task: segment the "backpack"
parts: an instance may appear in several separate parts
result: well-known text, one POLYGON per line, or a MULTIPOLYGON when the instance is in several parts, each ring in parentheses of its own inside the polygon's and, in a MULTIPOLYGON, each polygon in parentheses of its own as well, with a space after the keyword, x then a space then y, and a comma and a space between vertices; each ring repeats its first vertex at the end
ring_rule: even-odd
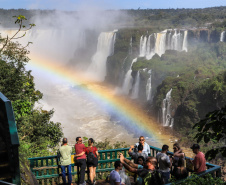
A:
POLYGON ((146 185, 163 185, 164 183, 163 179, 161 175, 158 170, 154 170, 156 171, 150 171, 152 172, 149 171, 147 175, 143 178, 143 183, 141 184, 146 185))
POLYGON ((93 153, 93 149, 92 147, 92 151, 89 152, 87 156, 87 161, 88 163, 92 163, 94 161, 95 155, 93 153))

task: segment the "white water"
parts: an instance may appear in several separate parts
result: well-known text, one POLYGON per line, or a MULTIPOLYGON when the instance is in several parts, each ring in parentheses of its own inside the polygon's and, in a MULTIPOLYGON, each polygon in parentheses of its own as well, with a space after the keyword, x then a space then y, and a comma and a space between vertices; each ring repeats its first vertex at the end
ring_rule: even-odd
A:
POLYGON ((151 81, 151 77, 152 73, 151 72, 153 71, 149 70, 148 73, 149 75, 150 73, 150 76, 147 81, 146 88, 146 95, 147 101, 151 100, 152 96, 151 98, 152 95, 151 92, 152 86, 151 81))
POLYGON ((87 73, 90 78, 97 81, 104 81, 106 74, 106 65, 107 57, 113 55, 114 53, 114 47, 116 31, 112 31, 114 32, 103 32, 99 35, 98 40, 97 50, 93 57, 92 56, 92 61, 90 65, 87 70, 87 73))
POLYGON ((175 30, 165 30, 159 33, 155 33, 148 36, 144 36, 142 35, 140 39, 140 52, 139 57, 146 57, 147 60, 149 60, 156 54, 158 54, 160 56, 165 53, 166 50, 174 50, 181 51, 183 50, 187 52, 188 43, 187 40, 187 30, 184 30, 184 34, 181 33, 181 30, 175 30), (171 33, 174 32, 173 34, 171 33))
POLYGON ((140 39, 140 55, 138 56, 143 57, 146 55, 146 49, 147 41, 147 37, 142 35, 140 39))
POLYGON ((132 67, 133 63, 137 61, 137 58, 134 58, 132 62, 130 68, 127 72, 125 76, 124 81, 122 87, 122 93, 126 95, 128 95, 132 87, 132 85, 133 79, 131 75, 132 71, 132 67))
POLYGON ((225 31, 224 31, 222 32, 221 33, 220 38, 220 42, 224 42, 225 35, 225 31))
POLYGON ((187 52, 188 49, 186 48, 188 47, 187 36, 188 31, 186 29, 184 32, 184 36, 183 41, 182 50, 187 52))
POLYGON ((129 50, 129 54, 132 54, 132 41, 133 43, 132 36, 130 40, 129 50))
POLYGON ((166 97, 163 101, 162 106, 162 124, 163 126, 167 126, 172 127, 173 121, 173 119, 171 115, 171 94, 172 90, 171 88, 169 92, 167 92, 166 97))
POLYGON ((135 82, 134 86, 133 86, 131 98, 133 99, 137 99, 139 97, 139 93, 140 79, 140 72, 138 71, 136 75, 135 82))

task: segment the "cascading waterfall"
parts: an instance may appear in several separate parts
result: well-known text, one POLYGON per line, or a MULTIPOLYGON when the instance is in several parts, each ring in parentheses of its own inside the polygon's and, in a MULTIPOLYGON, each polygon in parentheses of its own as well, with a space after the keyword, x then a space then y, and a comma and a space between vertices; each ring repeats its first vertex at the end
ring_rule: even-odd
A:
POLYGON ((225 31, 224 31, 222 32, 221 33, 220 38, 220 42, 224 42, 225 35, 225 31))
POLYGON ((172 90, 171 88, 169 92, 167 92, 166 97, 163 101, 162 106, 162 122, 163 126, 167 126, 172 127, 173 125, 174 120, 171 115, 171 94, 172 90))
POLYGON ((185 29, 184 34, 183 41, 182 50, 187 52, 187 47, 188 43, 187 40, 187 35, 188 31, 186 30, 185 29))
POLYGON ((165 30, 159 33, 157 33, 157 37, 155 45, 155 53, 156 53, 160 56, 165 53, 166 47, 166 36, 167 30, 165 30))
POLYGON ((147 37, 142 35, 140 39, 140 55, 138 56, 143 57, 146 55, 147 38, 147 37))
POLYGON ((183 31, 179 30, 174 30, 168 29, 170 30, 165 30, 159 33, 155 33, 148 36, 144 36, 142 35, 140 39, 140 52, 139 57, 146 57, 147 60, 149 60, 156 54, 158 54, 160 56, 165 53, 166 50, 174 50, 181 51, 183 50, 187 52, 187 46, 188 44, 187 39, 187 35, 188 31, 186 30, 184 30, 184 34, 180 33, 183 31))
POLYGON ((152 86, 151 82, 151 78, 152 72, 151 74, 152 70, 150 70, 149 69, 148 74, 150 74, 150 76, 147 81, 146 88, 146 93, 147 101, 151 100, 152 97, 150 96, 152 96, 151 91, 152 86))
POLYGON ((137 99, 139 97, 139 93, 140 79, 140 71, 138 71, 136 75, 135 82, 134 86, 133 86, 131 98, 133 99, 137 99))
POLYGON ((130 40, 129 50, 129 54, 132 54, 132 40, 133 42, 132 38, 132 36, 130 40))
POLYGON ((114 53, 114 48, 115 38, 117 30, 112 31, 114 32, 103 32, 99 35, 98 39, 97 50, 93 57, 92 56, 92 61, 89 67, 88 66, 87 74, 93 79, 99 81, 104 81, 106 74, 106 65, 107 57, 113 55, 114 53))
POLYGON ((122 92, 123 94, 128 95, 132 86, 133 79, 131 75, 132 71, 132 67, 133 63, 137 61, 137 58, 134 58, 132 62, 130 68, 127 72, 125 76, 122 88, 122 92))

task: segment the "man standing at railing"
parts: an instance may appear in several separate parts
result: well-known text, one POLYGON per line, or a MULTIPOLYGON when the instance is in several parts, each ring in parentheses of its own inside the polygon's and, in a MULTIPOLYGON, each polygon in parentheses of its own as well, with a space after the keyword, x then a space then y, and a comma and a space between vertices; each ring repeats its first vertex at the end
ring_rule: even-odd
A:
POLYGON ((60 156, 60 161, 62 173, 63 184, 66 185, 66 169, 67 167, 68 179, 68 184, 71 185, 72 185, 72 181, 71 168, 71 158, 72 148, 68 145, 67 140, 67 138, 63 138, 63 145, 61 146, 59 150, 60 156))
POLYGON ((86 149, 85 145, 82 143, 82 139, 81 137, 77 137, 76 140, 77 143, 75 145, 75 150, 76 154, 75 156, 77 165, 80 167, 80 176, 79 185, 84 185, 86 184, 85 180, 85 176, 86 162, 86 157, 85 153, 86 149))
POLYGON ((138 152, 138 146, 139 144, 143 146, 143 151, 142 152, 146 154, 148 157, 150 153, 150 147, 149 146, 145 141, 145 140, 144 136, 140 136, 139 138, 139 142, 134 145, 134 152, 138 152))
POLYGON ((206 169, 206 161, 205 156, 200 150, 200 146, 197 144, 193 144, 193 146, 191 148, 196 155, 193 161, 192 162, 194 166, 194 171, 195 173, 199 173, 205 171, 206 169))

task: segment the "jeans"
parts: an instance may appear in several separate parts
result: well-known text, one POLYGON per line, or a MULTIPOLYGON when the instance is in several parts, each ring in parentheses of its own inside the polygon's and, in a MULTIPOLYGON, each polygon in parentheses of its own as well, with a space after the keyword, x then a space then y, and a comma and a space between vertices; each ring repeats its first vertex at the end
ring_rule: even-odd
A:
POLYGON ((162 178, 164 179, 164 183, 167 184, 169 182, 170 176, 170 172, 161 172, 162 178))
POLYGON ((66 169, 67 167, 68 179, 68 183, 71 184, 72 182, 71 167, 71 165, 66 165, 68 166, 61 166, 62 174, 63 185, 64 184, 66 184, 66 169))
POLYGON ((83 184, 85 181, 85 175, 86 163, 86 159, 78 159, 77 162, 77 164, 80 168, 80 173, 79 184, 83 184))

